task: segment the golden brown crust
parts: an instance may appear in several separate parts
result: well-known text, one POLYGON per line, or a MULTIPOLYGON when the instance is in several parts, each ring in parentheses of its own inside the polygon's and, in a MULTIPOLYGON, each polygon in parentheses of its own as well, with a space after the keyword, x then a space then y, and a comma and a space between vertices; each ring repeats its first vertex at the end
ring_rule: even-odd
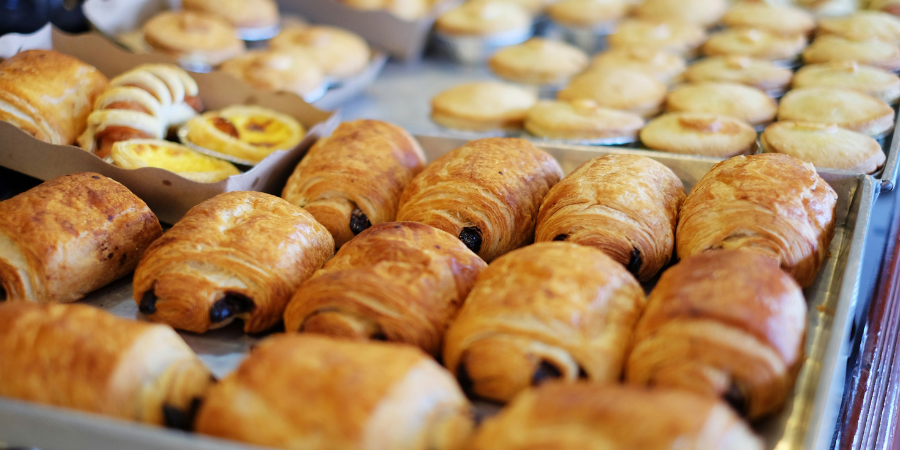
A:
POLYGON ((612 139, 625 139, 636 140, 638 133, 645 123, 640 115, 622 111, 598 106, 593 100, 582 99, 569 102, 555 101, 541 101, 529 110, 525 120, 524 127, 533 135, 554 139, 577 140, 612 139))
POLYGON ((666 99, 666 110, 670 112, 693 112, 719 114, 737 118, 753 126, 759 126, 770 122, 775 118, 777 111, 777 102, 758 89, 738 83, 722 82, 700 82, 682 86, 670 92, 666 99))
POLYGON ((722 18, 722 24, 730 28, 753 28, 762 29, 776 34, 788 36, 809 35, 816 27, 816 20, 810 13, 802 9, 788 6, 774 5, 764 1, 743 1, 733 5, 722 18))
POLYGON ((552 157, 525 140, 514 138, 488 138, 473 141, 435 160, 409 184, 401 197, 397 220, 425 223, 465 239, 467 246, 488 262, 501 255, 533 241, 535 222, 542 197, 562 178, 563 171, 552 157))
POLYGON ((294 93, 301 97, 315 92, 323 87, 325 76, 322 70, 308 52, 301 50, 274 50, 265 49, 250 51, 222 63, 219 70, 235 77, 256 88, 271 92, 284 91, 294 93))
POLYGON ((871 136, 878 136, 894 127, 894 110, 887 103, 857 91, 849 90, 825 88, 802 88, 789 91, 782 99, 779 105, 778 116, 778 121, 792 121, 834 124, 846 129, 862 133, 871 136))
POLYGON ((723 396, 742 414, 754 419, 779 410, 790 392, 803 359, 806 319, 806 303, 801 289, 791 277, 780 269, 776 260, 757 252, 742 250, 719 250, 700 253, 685 259, 664 273, 650 295, 647 307, 635 332, 635 345, 627 363, 626 380, 633 384, 684 389, 707 395, 723 396))
POLYGON ((531 17, 527 10, 519 4, 512 2, 472 1, 463 4, 441 15, 434 24, 437 32, 453 36, 482 36, 525 29, 531 26, 531 17))
POLYGON ((0 203, 0 285, 7 300, 37 302, 71 302, 131 272, 144 252, 163 232, 156 217, 144 202, 119 183, 96 173, 85 172, 69 175, 46 182, 26 192, 0 203))
POLYGON ((707 35, 703 27, 692 23, 672 21, 644 19, 632 19, 621 22, 616 32, 609 36, 608 40, 611 48, 640 48, 659 49, 685 56, 694 54, 695 50, 707 39, 707 35))
POLYGON ((795 75, 791 85, 795 88, 820 87, 824 88, 856 90, 876 98, 889 104, 896 103, 900 96, 900 77, 893 73, 874 67, 862 65, 852 61, 841 61, 828 64, 815 64, 802 67, 795 75))
POLYGON ((712 35, 702 47, 703 53, 710 56, 723 55, 738 55, 776 61, 790 60, 797 57, 804 49, 807 43, 806 36, 800 35, 782 36, 765 30, 749 28, 739 28, 735 29, 727 29, 712 35))
POLYGON ((619 381, 635 325, 646 301, 641 286, 625 269, 598 249, 563 242, 546 242, 528 246, 497 259, 479 276, 458 317, 447 332, 444 354, 445 365, 477 396, 506 402, 524 389, 553 377, 572 383, 581 378, 600 383, 615 383, 619 381))
POLYGON ((264 331, 279 322, 290 297, 301 283, 333 255, 333 241, 328 231, 307 212, 277 197, 257 192, 231 192, 218 195, 196 206, 149 248, 135 271, 134 280, 134 297, 142 312, 152 321, 163 322, 177 328, 200 333, 226 325, 236 317, 244 320, 244 330, 249 333, 264 331))
POLYGON ((236 27, 254 28, 259 27, 266 27, 278 25, 280 16, 277 3, 273 0, 182 0, 182 7, 186 10, 196 11, 214 14, 220 16, 236 27))
POLYGON ((511 129, 520 128, 528 111, 537 101, 536 93, 524 88, 507 83, 487 81, 462 84, 444 91, 431 100, 431 118, 437 123, 449 128, 480 131, 499 129, 511 129))
POLYGON ((816 38, 811 45, 804 50, 802 56, 805 64, 814 64, 845 61, 854 61, 860 64, 867 65, 890 71, 900 70, 900 49, 897 44, 873 40, 860 42, 850 40, 834 35, 823 35, 816 38))
POLYGON ((672 85, 686 69, 686 63, 683 57, 660 49, 637 47, 623 47, 621 48, 613 48, 598 54, 592 58, 589 70, 604 70, 612 68, 628 68, 643 71, 653 76, 663 84, 672 85))
POLYGON ((837 194, 816 172, 813 166, 790 156, 773 153, 735 157, 717 164, 696 184, 683 204, 676 233, 676 247, 678 256, 682 259, 708 250, 741 248, 766 254, 779 260, 782 268, 794 277, 802 287, 811 284, 826 256, 835 228, 835 210, 837 194))
POLYGON ((143 27, 145 41, 157 51, 168 54, 176 58, 215 66, 244 52, 245 48, 244 43, 238 38, 233 26, 219 16, 204 12, 190 11, 163 11, 146 22, 143 27))
POLYGON ((317 142, 297 166, 282 192, 282 198, 305 209, 330 232, 338 249, 368 226, 396 220, 400 195, 411 181, 425 167, 425 157, 417 142, 403 129, 385 122, 370 120, 358 120, 343 123, 328 137, 317 142))
POLYGON ((216 111, 210 112, 189 121, 187 125, 187 139, 192 143, 224 154, 251 161, 258 162, 277 150, 290 150, 298 146, 305 136, 305 130, 302 124, 293 117, 264 107, 245 105, 235 105, 216 111))
POLYGON ((515 82, 534 84, 560 83, 580 72, 587 66, 588 57, 582 50, 566 43, 538 38, 533 38, 522 44, 507 47, 500 50, 491 57, 488 64, 492 71, 502 78, 515 82))
POLYGON ((690 23, 694 23, 706 27, 714 24, 723 16, 728 8, 728 3, 724 0, 646 0, 635 8, 634 12, 637 17, 647 19, 675 20, 690 23))
POLYGON ((877 40, 900 45, 900 18, 886 12, 866 10, 862 10, 848 16, 823 18, 819 23, 819 34, 831 34, 855 41, 864 41, 877 40))
POLYGON ((666 96, 666 86, 660 82, 652 75, 642 71, 628 68, 609 68, 592 70, 577 77, 564 89, 557 94, 557 100, 570 101, 584 99, 592 100, 599 106, 622 110, 638 114, 645 118, 655 115, 659 112, 666 96))
POLYGON ((454 318, 479 274, 487 265, 456 237, 427 225, 411 222, 393 222, 373 226, 343 247, 327 264, 296 291, 284 315, 286 330, 308 332, 357 339, 375 339, 416 345, 432 355, 439 355, 444 333, 454 318))
POLYGON ((555 22, 566 26, 579 27, 598 27, 610 24, 622 18, 629 12, 630 6, 627 1, 619 0, 561 0, 548 5, 546 11, 548 16, 555 22))
POLYGON ((778 67, 770 61, 752 58, 745 56, 719 56, 705 58, 689 66, 684 74, 684 80, 690 83, 705 82, 728 82, 744 84, 768 92, 775 91, 779 94, 790 85, 793 73, 790 69, 778 67))
POLYGON ((738 119, 723 115, 695 112, 675 112, 664 114, 650 121, 640 132, 640 139, 649 149, 682 154, 691 154, 723 158, 749 153, 755 143, 757 135, 753 127, 738 119))
POLYGON ((817 167, 839 169, 865 173, 874 173, 884 164, 886 157, 879 142, 872 137, 840 128, 831 124, 779 121, 768 126, 759 138, 763 151, 786 154, 813 164, 817 167))
POLYGON ((238 369, 213 388, 199 412, 196 429, 200 433, 278 448, 327 448, 337 450, 376 448, 407 450, 460 450, 473 428, 469 403, 451 376, 431 358, 414 347, 393 344, 351 342, 310 335, 282 335, 263 342, 255 348, 238 369))
POLYGON ((684 188, 680 180, 670 169, 651 159, 641 156, 611 154, 588 161, 556 184, 544 198, 537 220, 535 241, 563 241, 598 248, 624 266, 641 281, 648 281, 670 261, 675 244, 675 230, 679 210, 685 198, 684 188))

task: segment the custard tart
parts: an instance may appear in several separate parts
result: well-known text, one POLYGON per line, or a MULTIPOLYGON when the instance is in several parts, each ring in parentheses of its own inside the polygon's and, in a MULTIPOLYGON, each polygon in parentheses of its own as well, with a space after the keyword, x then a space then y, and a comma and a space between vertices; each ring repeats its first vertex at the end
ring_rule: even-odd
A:
POLYGON ((190 143, 234 158, 256 164, 274 151, 292 149, 298 145, 305 135, 305 129, 297 120, 289 116, 266 108, 255 106, 238 105, 207 113, 188 121, 186 138, 190 143))
POLYGON ((236 175, 240 173, 234 165, 228 162, 200 153, 178 144, 163 140, 151 139, 135 139, 117 142, 112 146, 111 157, 115 165, 127 169, 136 169, 146 167, 155 167, 168 170, 190 180, 205 183, 211 183, 220 181, 232 175, 236 175))

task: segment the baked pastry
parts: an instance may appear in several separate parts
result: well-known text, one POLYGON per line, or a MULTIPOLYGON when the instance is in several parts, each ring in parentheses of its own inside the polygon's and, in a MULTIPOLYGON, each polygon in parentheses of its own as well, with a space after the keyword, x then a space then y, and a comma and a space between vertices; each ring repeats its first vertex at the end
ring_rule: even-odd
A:
POLYGON ((651 149, 673 153, 698 155, 722 158, 728 158, 736 155, 750 153, 755 143, 757 134, 753 127, 741 120, 728 116, 708 113, 692 112, 676 112, 664 114, 650 121, 640 132, 640 138, 644 145, 651 149))
POLYGON ((237 105, 204 114, 187 122, 187 139, 194 144, 227 155, 257 163, 276 150, 289 150, 298 146, 306 134, 302 124, 292 117, 267 108, 245 105, 237 105))
POLYGON ((779 67, 771 61, 752 58, 745 56, 716 56, 703 59, 689 66, 683 76, 684 80, 690 83, 709 82, 721 82, 738 83, 757 88, 765 92, 770 96, 775 97, 782 95, 791 83, 793 73, 790 69, 779 67))
POLYGON ((753 126, 759 126, 770 122, 775 118, 777 110, 777 103, 764 92, 758 89, 741 84, 725 82, 703 82, 681 86, 669 93, 666 100, 666 110, 670 112, 701 112, 731 116, 744 121, 753 126))
POLYGON ((552 157, 525 140, 514 138, 488 138, 473 141, 440 157, 425 168, 408 186, 401 197, 397 220, 425 223, 459 237, 467 247, 488 262, 533 240, 535 221, 542 197, 562 178, 563 171, 552 157))
POLYGON ((718 250, 703 252, 684 259, 664 273, 650 294, 648 304, 635 331, 634 346, 628 358, 625 378, 628 383, 663 388, 675 388, 723 398, 741 415, 756 419, 779 410, 792 390, 796 376, 803 361, 807 309, 802 290, 789 275, 781 271, 776 260, 764 254, 743 250, 718 250))
POLYGON ((368 66, 371 56, 371 51, 366 41, 359 36, 349 31, 339 28, 327 26, 292 26, 284 29, 269 42, 272 48, 278 50, 303 50, 309 55, 327 77, 342 79, 356 75, 364 70, 368 66))
POLYGON ((725 405, 714 398, 668 389, 647 390, 628 386, 581 383, 575 384, 548 383, 544 386, 526 391, 497 415, 487 420, 477 433, 469 446, 470 450, 487 450, 492 449, 521 450, 544 448, 592 449, 602 445, 617 449, 667 450, 673 449, 760 450, 764 448, 763 441, 754 435, 750 427, 725 405))
POLYGON ((355 449, 372 448, 407 450, 459 450, 467 440, 474 426, 469 403, 450 374, 431 358, 414 347, 382 343, 356 343, 308 335, 282 335, 266 340, 256 347, 238 369, 213 388, 201 407, 197 418, 196 429, 199 433, 284 449, 309 448, 355 449))
POLYGON ((554 186, 544 198, 537 220, 535 241, 565 241, 599 249, 621 264, 640 281, 649 281, 670 261, 675 245, 674 235, 679 210, 686 196, 682 182, 669 168, 647 157, 623 154, 611 154, 589 160, 554 186))
POLYGON ((859 64, 871 66, 890 71, 900 70, 900 49, 897 44, 873 40, 860 42, 848 40, 838 36, 830 35, 823 35, 816 38, 813 42, 803 53, 803 59, 806 64, 817 64, 833 62, 854 61, 859 64))
POLYGON ((110 81, 109 88, 96 99, 93 112, 87 117, 87 127, 77 140, 80 147, 102 158, 109 157, 114 143, 131 139, 161 139, 165 137, 169 128, 185 123, 203 109, 202 102, 198 96, 199 90, 195 80, 181 68, 168 64, 145 64, 117 76, 110 81))
POLYGON ((254 50, 225 62, 219 67, 220 71, 227 73, 258 89, 271 92, 282 91, 291 92, 302 97, 308 97, 315 96, 325 88, 325 75, 322 69, 310 53, 302 50, 254 50))
POLYGON ((602 70, 620 68, 634 69, 646 72, 662 83, 668 85, 674 84, 685 70, 686 63, 683 57, 655 48, 624 47, 620 48, 614 48, 596 55, 591 61, 590 70, 602 70))
POLYGON ((790 90, 782 99, 778 111, 778 120, 834 124, 852 131, 856 131, 871 136, 878 136, 890 130, 894 125, 894 111, 887 103, 857 91, 823 88, 803 88, 790 90))
POLYGON ((891 43, 895 45, 900 44, 900 18, 888 13, 879 11, 863 10, 848 16, 841 17, 823 18, 819 23, 819 34, 827 34, 836 35, 849 40, 860 41, 876 40, 891 43))
POLYGON ((574 140, 597 140, 623 143, 636 141, 639 130, 644 126, 644 119, 639 115, 623 111, 598 106, 595 101, 583 99, 569 102, 555 101, 540 101, 534 107, 530 109, 525 119, 524 127, 531 133, 537 136, 553 139, 574 140))
POLYGON ((481 274, 456 319, 447 332, 444 354, 445 366, 458 377, 462 386, 476 396, 498 401, 508 401, 530 386, 556 378, 572 384, 582 378, 597 383, 616 383, 620 380, 632 333, 646 301, 643 290, 636 280, 619 265, 600 250, 561 242, 545 242, 528 246, 500 257, 481 274))
POLYGON ((432 4, 432 0, 339 0, 341 3, 354 8, 365 10, 382 10, 387 11, 402 19, 410 21, 416 20, 425 16, 429 10, 432 4))
POLYGON ((624 17, 629 11, 631 6, 627 1, 621 0, 563 0, 547 5, 546 12, 550 19, 559 24, 570 27, 589 28, 596 28, 600 29, 608 27, 624 17))
POLYGON ((760 29, 742 28, 740 29, 726 29, 710 36, 702 48, 704 54, 709 56, 730 55, 749 56, 755 58, 781 62, 788 64, 802 53, 807 44, 806 37, 802 35, 784 36, 760 29))
POLYGON ((639 18, 667 20, 675 20, 695 24, 706 27, 713 25, 724 15, 729 6, 726 0, 645 0, 635 8, 634 13, 639 18))
POLYGON ((868 5, 868 9, 873 10, 881 11, 896 16, 900 16, 900 0, 871 0, 868 5))
POLYGON ((211 66, 215 66, 244 52, 244 44, 237 36, 236 31, 232 25, 216 14, 191 11, 162 11, 146 22, 143 27, 144 39, 155 51, 169 55, 183 61, 211 66))
POLYGON ((39 302, 71 302, 131 272, 147 247, 163 233, 156 217, 144 202, 119 183, 98 174, 86 172, 57 178, 0 203, 0 300, 39 302))
POLYGON ((0 120, 11 123, 39 140, 53 144, 72 145, 82 132, 94 101, 106 87, 108 79, 95 68, 77 59, 52 50, 28 50, 20 52, 0 63, 0 120))
POLYGON ((889 104, 896 103, 900 96, 900 77, 893 73, 873 67, 860 65, 852 61, 840 61, 827 64, 820 64, 804 66, 796 74, 792 82, 794 88, 807 88, 812 87, 855 90, 869 95, 889 104))
POLYGON ((329 138, 320 139, 295 168, 282 193, 282 198, 293 204, 303 208, 328 230, 333 237, 336 250, 370 226, 395 220, 401 194, 411 181, 425 167, 425 157, 417 142, 401 128, 385 122, 370 120, 359 120, 340 124, 329 138))
POLYGON ((639 70, 624 68, 595 69, 577 77, 565 88, 557 93, 557 100, 570 101, 585 99, 594 101, 599 106, 631 112, 646 118, 657 114, 660 110, 666 94, 666 85, 658 81, 654 76, 639 70))
POLYGON ((0 337, 0 396, 84 411, 121 419, 185 429, 189 429, 197 406, 214 382, 210 373, 186 343, 170 327, 119 318, 103 310, 85 305, 40 305, 21 303, 0 304, 0 319, 4 332, 0 337))
POLYGON ((453 235, 424 224, 409 222, 394 222, 374 225, 342 248, 325 266, 300 286, 285 311, 285 330, 314 333, 361 340, 384 340, 414 345, 435 356, 439 356, 445 331, 456 316, 478 275, 487 265, 453 235))
POLYGON ((730 8, 722 18, 722 25, 732 28, 752 28, 764 30, 774 34, 786 36, 808 35, 816 29, 816 20, 811 14, 801 8, 779 5, 774 5, 766 1, 741 1, 730 8))
POLYGON ((744 249, 763 253, 780 261, 781 267, 795 278, 801 286, 810 286, 824 260, 834 233, 837 193, 815 172, 813 165, 783 154, 765 153, 757 155, 735 157, 717 164, 696 184, 682 206, 676 236, 677 255, 682 259, 708 250, 725 249, 744 249))
POLYGON ((469 1, 439 16, 435 23, 435 32, 450 36, 487 36, 526 30, 531 27, 532 19, 527 10, 514 2, 498 1, 469 1))
POLYGON ((110 157, 114 164, 125 169, 137 169, 145 167, 154 167, 168 170, 190 180, 202 183, 214 183, 241 173, 232 163, 209 156, 195 151, 182 145, 159 139, 133 139, 117 142, 113 145, 110 157))
POLYGON ((817 18, 838 17, 846 16, 856 12, 860 7, 860 0, 793 0, 796 6, 803 8, 814 14, 817 18))
POLYGON ((537 95, 533 91, 510 84, 491 81, 483 81, 459 85, 444 91, 433 98, 431 102, 431 119, 440 125, 450 128, 466 130, 483 131, 498 129, 517 129, 521 127, 527 112, 537 101, 537 95))
POLYGON ((143 314, 152 321, 166 323, 177 328, 199 333, 224 326, 238 318, 243 319, 245 332, 254 333, 267 330, 280 321, 285 307, 298 286, 333 255, 333 241, 327 230, 308 213, 277 197, 257 192, 229 192, 218 195, 195 206, 147 250, 134 273, 134 298, 143 314))
POLYGON ((490 69, 500 77, 510 81, 531 84, 558 84, 562 82, 584 70, 588 63, 588 57, 582 50, 562 42, 548 40, 540 38, 534 38, 522 44, 503 48, 493 55, 488 62, 490 69))
POLYGON ((218 15, 237 28, 256 28, 277 26, 280 18, 277 3, 273 0, 181 0, 182 8, 186 10, 218 15))
POLYGON ((703 27, 696 24, 662 20, 638 19, 623 20, 619 25, 616 32, 608 37, 608 43, 611 49, 628 48, 657 49, 687 57, 693 57, 696 51, 706 40, 707 36, 703 27))
POLYGON ((862 134, 840 128, 831 124, 782 121, 770 124, 760 136, 760 141, 763 151, 773 153, 783 153, 813 164, 817 167, 847 170, 871 174, 877 171, 884 163, 886 158, 881 145, 873 138, 862 134))

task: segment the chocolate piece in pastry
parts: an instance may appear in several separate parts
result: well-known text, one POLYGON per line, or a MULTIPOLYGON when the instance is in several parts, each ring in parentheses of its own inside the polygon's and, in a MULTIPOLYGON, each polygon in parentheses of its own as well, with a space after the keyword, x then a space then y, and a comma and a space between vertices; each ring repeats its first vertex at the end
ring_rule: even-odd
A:
POLYGON ((683 259, 708 250, 725 249, 745 249, 763 253, 778 260, 782 268, 796 279, 801 286, 811 285, 826 256, 835 228, 835 209, 837 194, 816 172, 812 165, 790 156, 774 153, 757 155, 735 157, 717 164, 696 184, 682 206, 676 234, 676 247, 679 258, 683 259))
POLYGON ((121 419, 185 429, 189 429, 197 407, 214 381, 209 371, 181 338, 170 327, 119 318, 100 309, 84 305, 0 303, 0 326, 4 331, 0 336, 0 396, 89 412, 121 419))
POLYGON ((187 63, 215 66, 244 52, 245 48, 244 44, 238 37, 235 28, 222 17, 214 13, 182 10, 184 11, 163 11, 153 17, 143 25, 144 39, 155 51, 166 54, 187 63))
POLYGON ((498 401, 508 401, 524 389, 551 379, 560 379, 570 383, 582 378, 597 383, 619 383, 634 328, 646 301, 642 287, 624 268, 598 249, 562 242, 536 243, 500 257, 479 276, 458 317, 447 332, 444 353, 445 366, 459 377, 461 384, 474 395, 498 401))
POLYGON ((535 241, 564 241, 598 248, 624 266, 641 281, 650 280, 671 258, 675 244, 675 230, 679 210, 685 198, 684 188, 679 178, 668 168, 652 159, 641 156, 612 154, 592 159, 585 163, 552 188, 544 198, 537 220, 535 241))
POLYGON ((46 182, 26 192, 0 203, 0 300, 39 302, 71 302, 131 272, 144 252, 163 232, 158 220, 144 202, 119 183, 96 173, 87 172, 68 175, 46 182))
POLYGON ((413 180, 403 193, 397 217, 398 221, 411 221, 425 223, 458 236, 468 248, 488 262, 501 255, 533 241, 535 222, 542 197, 562 178, 563 172, 557 162, 547 153, 538 149, 526 140, 514 138, 487 138, 473 141, 438 158, 413 180))
POLYGON ((360 120, 341 124, 330 137, 319 140, 296 167, 282 193, 282 198, 303 208, 328 230, 334 238, 335 250, 339 248, 356 235, 372 225, 396 220, 400 195, 410 182, 424 167, 425 157, 417 142, 406 131, 389 123, 372 120, 360 120))
POLYGON ((333 255, 333 241, 327 230, 305 211, 277 197, 257 192, 230 192, 218 195, 197 205, 150 247, 136 269, 134 277, 134 296, 140 311, 153 321, 166 323, 176 328, 200 333, 227 325, 236 318, 243 319, 245 333, 263 332, 279 322, 290 297, 301 283, 333 255))
POLYGON ((369 342, 352 342, 311 335, 281 335, 264 341, 256 347, 238 369, 213 388, 201 407, 196 421, 196 432, 271 447, 289 449, 337 449, 458 450, 467 440, 473 427, 470 404, 450 374, 426 354, 411 346, 369 342))
POLYGON ((395 222, 375 225, 348 243, 320 270, 300 286, 285 311, 285 330, 316 333, 349 338, 393 341, 416 345, 432 355, 439 355, 444 333, 457 314, 478 275, 487 265, 455 236, 427 225, 411 222, 395 222))
POLYGON ((807 309, 802 290, 792 278, 780 269, 776 260, 760 253, 743 250, 716 250, 688 257, 664 273, 650 295, 646 309, 635 331, 635 343, 627 362, 626 377, 628 383, 659 387, 675 388, 721 397, 732 405, 738 413, 753 419, 778 411, 790 393, 802 361, 807 309))
POLYGON ((50 50, 30 50, 20 52, 0 64, 0 120, 11 123, 39 140, 53 144, 72 145, 84 129, 86 119, 96 98, 107 87, 107 78, 95 68, 75 58, 50 50))

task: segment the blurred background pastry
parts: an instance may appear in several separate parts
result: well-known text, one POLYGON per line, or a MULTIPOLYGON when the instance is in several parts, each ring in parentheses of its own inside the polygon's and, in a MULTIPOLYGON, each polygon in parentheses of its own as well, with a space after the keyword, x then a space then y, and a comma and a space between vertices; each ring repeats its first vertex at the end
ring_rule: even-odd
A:
POLYGON ((297 146, 305 135, 305 128, 295 118, 270 109, 257 106, 235 105, 216 111, 209 112, 187 122, 187 140, 192 144, 243 160, 258 162, 276 150, 290 150, 297 146))
POLYGON ((585 99, 593 101, 599 106, 631 112, 646 118, 655 115, 660 111, 666 95, 666 86, 651 75, 639 70, 624 68, 611 68, 600 70, 592 70, 573 79, 570 84, 557 94, 557 100, 568 101, 585 99))
POLYGON ((533 35, 532 16, 526 9, 516 2, 489 0, 470 0, 441 15, 434 24, 434 37, 440 51, 463 64, 479 64, 484 62, 499 48, 524 42, 533 35))
POLYGON ((748 1, 744 0, 733 5, 723 17, 721 23, 725 26, 731 28, 752 28, 764 30, 774 34, 786 36, 808 35, 816 29, 816 21, 814 17, 803 9, 792 7, 772 4, 765 1, 748 1))
POLYGON ((900 45, 900 18, 884 12, 862 10, 848 16, 840 17, 824 18, 819 21, 819 35, 835 35, 852 41, 863 41, 876 40, 900 45))
POLYGON ((724 82, 702 82, 682 86, 670 92, 666 99, 666 112, 698 112, 725 115, 737 118, 755 127, 759 127, 770 122, 775 118, 778 104, 761 90, 741 84, 724 82))
POLYGON ((879 136, 893 128, 895 115, 893 109, 885 102, 857 91, 825 88, 804 88, 790 90, 781 100, 778 111, 778 120, 834 124, 843 128, 875 137, 879 136))
POLYGON ((577 141, 612 143, 625 143, 637 140, 637 134, 644 124, 644 120, 640 115, 619 110, 598 106, 594 100, 582 99, 569 102, 544 100, 539 102, 528 111, 524 124, 525 129, 534 135, 544 138, 577 141))
POLYGON ((534 92, 511 84, 495 82, 475 82, 454 87, 443 92, 434 97, 431 102, 431 119, 442 126, 455 129, 481 131, 503 129, 520 129, 527 112, 538 100, 534 92))
POLYGON ((562 0, 551 4, 547 8, 547 14, 553 23, 549 32, 552 36, 558 34, 563 39, 576 45, 587 52, 592 52, 607 47, 607 37, 610 33, 614 32, 619 21, 627 15, 632 6, 625 0, 562 0))
POLYGON ((783 153, 813 164, 818 168, 830 168, 865 173, 874 173, 884 164, 886 157, 879 142, 869 136, 844 129, 832 124, 784 121, 779 121, 768 126, 759 137, 763 152, 783 153))
POLYGON ((610 49, 624 48, 657 49, 666 51, 689 58, 694 56, 696 51, 707 39, 707 35, 703 27, 690 23, 651 19, 628 19, 619 24, 617 31, 608 37, 610 49))
POLYGON ((807 65, 798 70, 793 79, 792 86, 796 88, 816 87, 855 90, 871 96, 890 104, 895 104, 900 97, 900 77, 893 73, 870 66, 861 65, 852 61, 839 61, 831 63, 807 65))
POLYGON ((509 81, 527 84, 559 84, 582 71, 587 66, 588 58, 584 52, 577 48, 561 42, 548 40, 540 38, 532 38, 524 43, 503 48, 491 57, 488 64, 492 71, 499 76, 509 81))
POLYGON ((220 71, 230 74, 252 86, 259 89, 272 92, 283 91, 294 93, 309 101, 313 101, 323 95, 326 88, 324 71, 309 52, 302 50, 254 50, 223 63, 219 68, 220 71))
POLYGON ((897 44, 874 40, 866 41, 855 41, 832 35, 823 35, 816 38, 803 52, 803 61, 807 64, 816 64, 833 62, 852 61, 859 64, 877 67, 889 71, 895 71, 900 70, 900 48, 897 44))
POLYGON ((256 28, 277 26, 280 18, 277 3, 273 0, 181 0, 182 8, 187 11, 194 11, 218 15, 237 28, 256 28))
POLYGON ((167 54, 180 60, 208 69, 240 54, 245 51, 244 43, 238 37, 234 27, 219 16, 208 13, 189 11, 164 11, 151 18, 143 27, 145 41, 156 51, 167 54))
POLYGON ((369 63, 371 55, 371 51, 365 40, 352 32, 339 28, 327 26, 292 26, 284 29, 270 41, 271 48, 277 50, 301 49, 312 58, 315 63, 321 70, 325 76, 340 80, 356 75, 363 71, 369 63))
POLYGON ((638 18, 679 21, 696 24, 705 27, 710 26, 718 22, 725 13, 729 6, 727 0, 646 0, 635 8, 634 13, 638 18))
POLYGON ((664 114, 650 121, 640 132, 641 142, 650 149, 674 153, 687 154, 725 158, 751 152, 755 144, 757 134, 753 127, 741 120, 729 116, 695 112, 676 112, 664 114))
POLYGON ((648 73, 664 84, 671 85, 678 81, 687 66, 683 57, 660 49, 635 47, 618 47, 596 54, 592 59, 588 70, 618 68, 634 69, 648 73))
POLYGON ((728 55, 748 56, 754 58, 775 61, 784 66, 790 66, 794 64, 793 60, 803 51, 807 43, 806 37, 802 35, 784 36, 760 29, 746 28, 728 29, 713 34, 702 47, 703 53, 709 56, 728 55))
POLYGON ((743 56, 715 56, 702 59, 690 65, 684 73, 683 77, 686 82, 694 83, 703 82, 724 82, 739 83, 759 89, 767 93, 771 97, 780 97, 789 86, 794 74, 790 69, 779 67, 771 61, 743 56))

